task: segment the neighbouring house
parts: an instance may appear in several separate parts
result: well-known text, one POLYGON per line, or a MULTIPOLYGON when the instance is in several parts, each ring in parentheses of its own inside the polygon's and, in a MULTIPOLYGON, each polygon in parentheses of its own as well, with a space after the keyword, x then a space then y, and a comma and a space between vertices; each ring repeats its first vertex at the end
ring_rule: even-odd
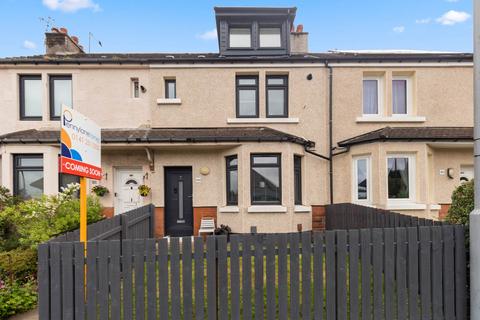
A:
POLYGON ((77 180, 72 176, 58 174, 60 110, 62 104, 70 105, 102 126, 102 181, 90 181, 90 188, 99 184, 110 190, 102 199, 106 215, 113 215, 149 203, 156 206, 157 235, 196 235, 202 217, 214 216, 219 224, 229 225, 234 232, 249 232, 253 225, 260 232, 288 232, 322 227, 323 206, 331 202, 354 202, 427 218, 439 218, 448 206, 451 192, 460 182, 473 177, 473 90, 472 54, 457 53, 407 52, 362 52, 338 51, 314 53, 308 51, 308 34, 301 25, 294 27, 296 8, 236 8, 216 7, 215 11, 219 53, 129 54, 121 53, 87 54, 68 30, 54 28, 45 35, 46 55, 0 59, 0 99, 2 106, 0 129, 0 182, 18 195, 28 198, 58 192, 60 187, 77 180), (137 186, 145 184, 152 188, 148 197, 140 197, 137 186))

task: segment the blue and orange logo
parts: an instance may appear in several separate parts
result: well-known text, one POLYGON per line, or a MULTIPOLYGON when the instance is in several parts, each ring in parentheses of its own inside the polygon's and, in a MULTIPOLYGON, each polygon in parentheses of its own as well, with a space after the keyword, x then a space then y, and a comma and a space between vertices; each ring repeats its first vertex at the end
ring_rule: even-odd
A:
MULTIPOLYGON (((62 128, 61 131, 61 155, 64 157, 72 159, 79 161, 82 161, 82 157, 78 151, 72 148, 72 144, 71 139, 68 133, 62 128)), ((73 118, 71 113, 67 110, 65 110, 63 114, 63 120, 64 124, 68 122, 71 122, 73 118)))

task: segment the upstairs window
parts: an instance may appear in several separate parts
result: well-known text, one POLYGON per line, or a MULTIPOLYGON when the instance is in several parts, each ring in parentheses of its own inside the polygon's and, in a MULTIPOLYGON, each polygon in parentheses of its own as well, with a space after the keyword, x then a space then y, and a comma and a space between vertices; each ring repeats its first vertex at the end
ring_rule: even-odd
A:
POLYGON ((227 197, 226 201, 227 205, 238 205, 238 159, 236 155, 226 157, 226 183, 227 187, 226 194, 227 192, 227 197))
POLYGON ((139 98, 140 96, 140 90, 139 79, 137 78, 132 78, 131 81, 131 92, 132 98, 139 98))
POLYGON ((281 204, 281 154, 251 154, 251 202, 255 205, 281 204))
POLYGON ((279 48, 282 46, 281 41, 281 29, 278 27, 261 27, 259 31, 259 43, 261 48, 279 48))
POLYGON ((51 75, 49 84, 50 94, 50 116, 51 120, 58 120, 60 119, 62 104, 72 108, 72 77, 69 75, 51 75))
POLYGON ((410 79, 407 77, 394 77, 392 81, 392 115, 406 115, 410 113, 410 101, 409 103, 410 97, 409 87, 410 79))
POLYGON ((175 99, 176 97, 176 80, 174 79, 166 79, 165 82, 165 98, 168 99, 175 99))
POLYGON ((235 27, 229 29, 229 47, 232 48, 248 48, 252 47, 251 38, 251 29, 249 28, 235 28, 235 27))
POLYGON ((362 98, 363 105, 362 110, 364 116, 378 116, 383 114, 384 104, 384 75, 378 75, 364 74, 363 79, 362 98))
POLYGON ((39 154, 24 154, 22 155, 14 155, 14 166, 13 170, 14 176, 14 195, 24 199, 36 198, 42 196, 44 189, 43 162, 43 155, 39 154))
POLYGON ((267 117, 275 118, 284 117, 288 117, 288 77, 275 75, 276 76, 267 76, 266 81, 266 90, 267 94, 266 98, 267 108, 267 117))
POLYGON ((259 116, 258 103, 258 76, 236 76, 236 112, 238 118, 256 118, 259 116))
POLYGON ((21 75, 20 78, 20 120, 42 120, 42 82, 41 75, 21 75))

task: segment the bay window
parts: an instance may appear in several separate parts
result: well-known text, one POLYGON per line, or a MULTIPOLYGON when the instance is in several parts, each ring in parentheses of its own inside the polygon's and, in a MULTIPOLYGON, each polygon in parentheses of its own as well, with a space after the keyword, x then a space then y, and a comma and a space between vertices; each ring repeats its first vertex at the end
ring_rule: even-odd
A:
POLYGON ((388 189, 388 199, 392 201, 402 200, 403 201, 413 201, 415 190, 415 172, 414 157, 406 155, 392 155, 387 157, 387 171, 388 189))
POLYGON ((43 155, 39 154, 22 154, 20 155, 14 155, 13 160, 13 170, 14 186, 13 191, 14 195, 24 199, 36 198, 42 196, 44 189, 43 155))
POLYGON ((251 154, 251 201, 252 205, 273 204, 281 204, 281 154, 251 154))
POLYGON ((226 157, 226 188, 227 186, 226 193, 226 201, 227 205, 238 205, 238 159, 236 155, 226 157))
POLYGON ((371 187, 371 169, 370 158, 365 156, 361 157, 354 158, 353 173, 353 197, 355 202, 363 202, 370 203, 371 201, 370 191, 371 187))

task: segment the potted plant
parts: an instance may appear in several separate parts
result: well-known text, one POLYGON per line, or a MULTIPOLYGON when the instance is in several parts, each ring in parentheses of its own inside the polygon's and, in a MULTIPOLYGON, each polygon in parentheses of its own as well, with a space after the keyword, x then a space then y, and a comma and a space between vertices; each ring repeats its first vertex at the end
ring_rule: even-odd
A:
POLYGON ((95 185, 92 189, 91 191, 97 195, 97 196, 102 197, 106 194, 109 193, 109 190, 105 187, 101 185, 95 185))
POLYGON ((150 194, 151 188, 149 186, 145 185, 140 185, 138 188, 139 194, 143 197, 145 197, 149 195, 150 194))

